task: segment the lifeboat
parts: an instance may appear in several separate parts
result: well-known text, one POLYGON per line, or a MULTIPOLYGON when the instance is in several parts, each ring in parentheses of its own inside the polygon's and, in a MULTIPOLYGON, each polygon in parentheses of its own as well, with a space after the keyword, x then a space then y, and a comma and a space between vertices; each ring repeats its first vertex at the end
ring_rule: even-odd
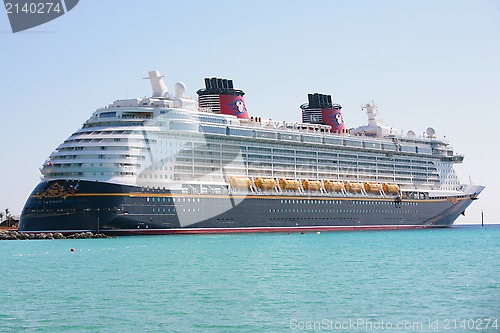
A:
POLYGON ((362 192, 363 186, 363 184, 359 182, 352 182, 346 181, 344 185, 345 185, 346 190, 350 192, 358 193, 362 192))
POLYGON ((341 192, 343 188, 344 187, 342 182, 340 181, 325 180, 324 183, 325 188, 329 191, 334 192, 341 192))
POLYGON ((282 190, 294 190, 294 191, 298 189, 300 185, 300 183, 298 180, 292 179, 288 179, 282 178, 279 180, 279 184, 282 190))
POLYGON ((379 193, 381 192, 383 188, 382 184, 374 182, 365 182, 364 185, 366 192, 371 193, 379 193))
POLYGON ((384 183, 383 186, 383 191, 386 193, 392 194, 396 194, 399 193, 400 189, 398 185, 393 183, 384 183))
POLYGON ((273 189, 276 185, 276 180, 272 178, 262 178, 258 177, 260 178, 255 178, 255 185, 259 188, 264 190, 268 190, 273 189))
POLYGON ((250 188, 251 184, 251 182, 250 178, 246 177, 237 177, 231 176, 229 179, 230 186, 233 188, 240 189, 246 189, 250 188))
POLYGON ((321 181, 317 180, 302 180, 302 185, 305 190, 314 191, 319 191, 321 188, 321 181))

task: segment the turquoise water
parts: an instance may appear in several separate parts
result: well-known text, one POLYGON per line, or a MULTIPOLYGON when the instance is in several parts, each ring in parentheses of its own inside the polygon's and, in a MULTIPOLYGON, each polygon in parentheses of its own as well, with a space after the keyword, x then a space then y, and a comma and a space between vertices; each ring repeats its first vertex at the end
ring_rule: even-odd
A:
POLYGON ((387 331, 430 332, 457 331, 500 332, 492 326, 495 319, 500 323, 500 226, 482 227, 456 227, 452 229, 288 234, 193 235, 125 237, 110 239, 0 241, 0 332, 279 332, 326 331, 349 332, 387 331), (467 329, 459 328, 463 323, 470 325, 467 329), (487 329, 486 319, 493 319, 487 329))

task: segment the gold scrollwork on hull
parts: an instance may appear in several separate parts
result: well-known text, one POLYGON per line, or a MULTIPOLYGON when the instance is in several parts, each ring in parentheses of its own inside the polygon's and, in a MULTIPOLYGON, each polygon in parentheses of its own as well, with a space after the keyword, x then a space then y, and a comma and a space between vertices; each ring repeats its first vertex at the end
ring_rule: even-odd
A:
POLYGON ((65 199, 68 197, 68 193, 66 192, 65 188, 57 183, 55 183, 45 191, 44 192, 40 191, 38 191, 36 195, 38 199, 47 198, 60 198, 65 199))

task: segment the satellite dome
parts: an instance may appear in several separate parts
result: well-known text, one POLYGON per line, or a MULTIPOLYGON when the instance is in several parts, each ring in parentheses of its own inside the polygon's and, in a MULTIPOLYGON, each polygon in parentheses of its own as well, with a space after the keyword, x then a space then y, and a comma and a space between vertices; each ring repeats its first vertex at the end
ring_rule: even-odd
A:
POLYGON ((416 133, 412 130, 410 130, 407 132, 407 136, 410 137, 416 137, 416 133))
POLYGON ((176 84, 175 82, 174 89, 175 95, 178 97, 182 97, 186 90, 186 88, 185 84, 181 82, 177 82, 176 84))
POLYGON ((434 137, 436 133, 434 129, 435 128, 429 127, 426 129, 426 133, 428 137, 434 137))

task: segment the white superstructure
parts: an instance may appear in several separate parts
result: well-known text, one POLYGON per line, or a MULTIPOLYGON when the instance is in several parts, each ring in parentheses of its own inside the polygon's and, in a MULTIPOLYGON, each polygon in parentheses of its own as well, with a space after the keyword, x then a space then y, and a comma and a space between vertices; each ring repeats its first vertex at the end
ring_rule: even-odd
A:
POLYGON ((349 134, 330 133, 328 125, 267 120, 257 117, 249 119, 240 119, 235 116, 213 113, 205 109, 200 111, 196 100, 184 96, 185 85, 176 83, 174 95, 169 93, 158 72, 154 71, 148 74, 153 90, 153 98, 119 100, 94 112, 82 127, 60 145, 43 166, 42 172, 44 180, 59 179, 74 179, 162 188, 173 188, 181 186, 190 191, 209 191, 218 186, 227 186, 229 176, 280 178, 303 180, 330 180, 385 183, 394 183, 407 190, 424 190, 431 194, 457 192, 463 189, 453 169, 453 164, 462 162, 463 156, 455 154, 447 142, 430 135, 423 137, 396 135, 393 130, 377 121, 375 105, 371 103, 365 105, 368 115, 369 123, 354 130, 349 134))

